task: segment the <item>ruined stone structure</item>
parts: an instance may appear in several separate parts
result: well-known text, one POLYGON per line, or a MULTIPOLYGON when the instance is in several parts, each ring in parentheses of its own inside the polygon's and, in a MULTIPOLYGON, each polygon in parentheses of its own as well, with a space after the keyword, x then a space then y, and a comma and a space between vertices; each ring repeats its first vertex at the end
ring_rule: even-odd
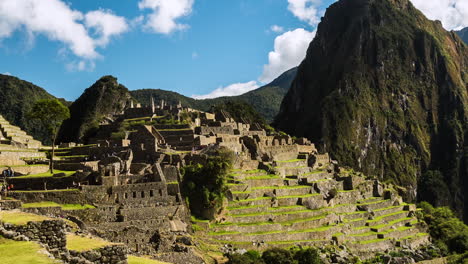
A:
POLYGON ((318 153, 314 145, 304 138, 296 139, 276 133, 268 133, 258 125, 237 122, 226 112, 213 114, 182 107, 166 105, 164 101, 156 103, 148 107, 131 107, 113 118, 114 122, 103 124, 90 145, 63 144, 57 151, 56 166, 60 170, 77 172, 71 175, 9 179, 21 189, 13 193, 14 197, 26 203, 45 201, 64 203, 92 204, 95 208, 72 212, 56 208, 27 209, 38 213, 68 216, 85 230, 113 242, 125 244, 133 253, 157 256, 164 260, 177 259, 177 263, 201 263, 191 242, 192 225, 189 212, 179 187, 181 180, 179 169, 186 165, 199 162, 204 149, 212 147, 226 147, 235 154, 234 169, 230 176, 225 210, 208 222, 193 220, 197 236, 205 243, 220 248, 227 244, 248 249, 263 249, 274 246, 344 245, 357 254, 363 256, 371 250, 390 250, 402 245, 416 247, 429 243, 424 227, 415 217, 415 206, 403 202, 391 185, 386 185, 342 168, 325 153, 318 153))

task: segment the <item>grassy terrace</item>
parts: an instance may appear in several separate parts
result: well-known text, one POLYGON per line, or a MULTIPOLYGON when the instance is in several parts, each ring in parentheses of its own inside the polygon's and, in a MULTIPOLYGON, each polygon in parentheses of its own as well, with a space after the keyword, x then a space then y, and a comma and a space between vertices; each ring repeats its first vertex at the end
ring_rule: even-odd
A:
POLYGON ((370 220, 369 219, 368 223, 373 223, 382 221, 384 218, 389 217, 396 215, 397 215, 405 213, 409 213, 405 211, 398 211, 396 212, 395 212, 384 215, 374 218, 376 219, 370 220))
POLYGON ((217 224, 213 224, 213 226, 221 227, 224 226, 230 226, 234 225, 241 226, 259 226, 266 225, 279 224, 285 226, 290 226, 297 223, 312 221, 323 219, 329 215, 326 213, 321 215, 312 217, 306 218, 297 219, 283 222, 260 222, 240 223, 231 223, 229 222, 217 224))
POLYGON ((37 203, 26 203, 21 206, 24 208, 33 208, 52 207, 61 207, 61 209, 66 210, 77 210, 92 209, 97 208, 93 206, 88 204, 80 205, 82 204, 60 204, 53 202, 39 202, 37 203))
POLYGON ((100 248, 111 245, 115 245, 114 244, 99 238, 94 238, 84 237, 72 234, 67 234, 67 249, 72 250, 78 251, 82 252, 100 248))
POLYGON ((229 215, 235 218, 244 217, 256 216, 269 215, 283 215, 298 214, 303 213, 316 212, 320 210, 313 210, 305 209, 303 210, 292 211, 282 212, 274 212, 273 210, 264 212, 253 213, 239 214, 231 214, 229 215))
POLYGON ((52 218, 47 217, 39 215, 22 212, 16 211, 0 211, 0 221, 3 222, 12 224, 17 225, 25 225, 29 222, 38 222, 46 220, 51 220, 52 218))
POLYGON ((256 176, 246 177, 245 180, 260 180, 277 179, 281 179, 281 177, 277 175, 271 174, 270 175, 266 175, 256 176))
POLYGON ((50 171, 43 173, 26 175, 24 176, 15 177, 15 178, 20 179, 39 178, 46 178, 53 177, 54 175, 54 174, 63 173, 66 175, 62 177, 69 177, 75 174, 77 172, 73 171, 68 171, 54 170, 54 173, 53 175, 50 171))
POLYGON ((17 241, 6 239, 0 236, 0 263, 5 264, 18 264, 25 263, 44 264, 48 264, 57 263, 48 257, 44 254, 40 253, 44 249, 39 246, 39 244, 32 242, 21 241, 17 241))
POLYGON ((128 264, 169 264, 171 263, 163 262, 151 259, 148 257, 139 257, 131 255, 129 255, 128 258, 128 264))

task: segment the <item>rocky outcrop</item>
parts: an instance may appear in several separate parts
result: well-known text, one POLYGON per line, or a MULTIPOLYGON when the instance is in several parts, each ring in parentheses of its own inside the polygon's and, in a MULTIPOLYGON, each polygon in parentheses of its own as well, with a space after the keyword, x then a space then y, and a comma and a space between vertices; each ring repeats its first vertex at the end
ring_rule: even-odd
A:
POLYGON ((317 143, 322 151, 329 152, 334 160, 371 175, 377 175, 382 179, 396 183, 407 188, 407 198, 417 198, 418 183, 429 182, 424 190, 419 190, 421 200, 431 198, 438 205, 450 205, 467 219, 468 213, 465 193, 468 175, 467 165, 468 145, 468 48, 454 32, 446 32, 440 22, 431 22, 407 0, 342 0, 329 7, 318 28, 317 35, 310 45, 305 59, 300 66, 296 78, 284 100, 275 122, 277 128, 296 136, 304 136, 317 143))
POLYGON ((127 88, 117 82, 117 78, 110 76, 104 76, 84 92, 70 107, 71 118, 64 121, 59 133, 58 142, 79 142, 86 141, 87 138, 92 137, 99 127, 99 125, 111 121, 107 119, 121 112, 130 105, 131 100, 131 96, 127 88))

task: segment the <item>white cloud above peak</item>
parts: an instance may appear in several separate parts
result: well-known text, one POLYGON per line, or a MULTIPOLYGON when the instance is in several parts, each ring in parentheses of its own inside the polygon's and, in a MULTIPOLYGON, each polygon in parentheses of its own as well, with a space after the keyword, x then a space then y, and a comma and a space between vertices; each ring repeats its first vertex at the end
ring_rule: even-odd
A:
POLYGON ((274 42, 274 50, 269 53, 268 58, 268 64, 264 65, 264 69, 262 74, 259 79, 263 83, 269 83, 284 72, 296 66, 298 66, 305 57, 307 49, 315 35, 315 31, 311 32, 301 28, 299 28, 292 31, 289 31, 277 37, 274 42))
POLYGON ((318 7, 324 0, 288 0, 289 6, 288 4, 288 9, 298 18, 303 21, 308 23, 310 25, 314 26, 320 22, 320 18, 322 14, 318 7))
POLYGON ((468 0, 411 0, 414 6, 422 11, 429 19, 436 20, 440 20, 445 28, 449 30, 458 30, 468 26, 468 0))
POLYGON ((141 0, 138 4, 139 10, 150 9, 153 11, 146 18, 145 24, 145 28, 149 29, 156 33, 165 34, 169 34, 176 31, 185 29, 189 26, 176 21, 181 18, 190 15, 192 12, 192 8, 195 0, 141 0))
POLYGON ((284 28, 280 26, 276 25, 274 25, 270 27, 270 30, 275 33, 282 33, 284 32, 284 28))
POLYGON ((221 97, 228 96, 235 96, 243 94, 256 89, 260 87, 256 81, 249 81, 251 82, 241 83, 237 83, 224 87, 220 87, 208 94, 204 95, 192 95, 192 98, 199 99, 205 99, 221 97))

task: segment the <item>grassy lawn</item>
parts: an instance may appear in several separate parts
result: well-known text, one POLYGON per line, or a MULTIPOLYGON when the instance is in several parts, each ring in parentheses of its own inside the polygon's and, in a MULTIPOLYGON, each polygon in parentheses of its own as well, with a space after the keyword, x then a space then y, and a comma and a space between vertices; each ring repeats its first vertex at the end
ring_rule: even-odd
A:
POLYGON ((95 208, 94 206, 87 204, 83 205, 79 204, 59 204, 54 202, 50 202, 45 201, 45 202, 30 203, 26 203, 21 206, 24 208, 31 208, 50 207, 61 207, 61 209, 66 210, 78 210, 91 209, 95 208))
POLYGON ((139 257, 131 255, 129 255, 128 258, 128 264, 169 264, 171 263, 163 262, 159 261, 148 258, 143 257, 139 257))
POLYGON ((67 177, 71 176, 77 172, 73 171, 68 171, 54 170, 54 173, 53 175, 50 171, 44 172, 46 173, 33 174, 22 176, 16 177, 14 177, 19 179, 36 178, 44 178, 53 177, 54 174, 56 174, 61 173, 65 173, 65 176, 63 177, 67 177))
POLYGON ((50 220, 52 219, 44 216, 33 214, 17 211, 0 211, 0 221, 13 224, 16 225, 26 225, 27 223, 31 221, 38 222, 46 220, 50 220))
POLYGON ((82 252, 101 248, 106 246, 113 245, 113 243, 104 240, 99 238, 92 238, 84 237, 72 234, 67 234, 67 249, 82 252))
POLYGON ((57 263, 43 254, 39 252, 44 249, 34 242, 18 241, 11 240, 0 237, 0 263, 5 264, 18 264, 25 263, 44 264, 48 264, 57 263))

